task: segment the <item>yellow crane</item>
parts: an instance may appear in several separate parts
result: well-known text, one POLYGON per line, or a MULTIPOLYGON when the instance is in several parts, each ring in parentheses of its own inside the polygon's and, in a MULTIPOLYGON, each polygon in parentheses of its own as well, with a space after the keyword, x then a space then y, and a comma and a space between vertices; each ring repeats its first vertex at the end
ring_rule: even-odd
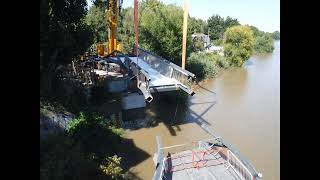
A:
MULTIPOLYGON (((122 46, 121 44, 117 42, 117 33, 118 19, 119 13, 121 9, 122 3, 123 0, 106 0, 107 6, 107 8, 105 12, 106 20, 108 27, 108 47, 107 52, 105 52, 104 45, 100 42, 97 46, 97 52, 98 56, 103 57, 107 55, 111 55, 114 51, 118 51, 122 52, 122 46)), ((182 68, 185 69, 186 49, 187 24, 188 10, 188 0, 184 0, 184 13, 183 28, 183 32, 182 53, 182 68)), ((135 10, 137 10, 137 3, 139 3, 135 0, 135 10)), ((136 41, 138 41, 137 35, 137 31, 136 34, 136 41)))
POLYGON ((117 51, 122 51, 122 47, 120 43, 117 42, 117 32, 118 20, 119 12, 121 8, 122 0, 107 0, 107 8, 105 12, 106 14, 106 20, 108 27, 108 37, 107 42, 108 40, 108 46, 107 53, 105 52, 104 45, 101 43, 100 42, 97 46, 97 52, 98 56, 104 56, 110 54, 116 50, 117 51))

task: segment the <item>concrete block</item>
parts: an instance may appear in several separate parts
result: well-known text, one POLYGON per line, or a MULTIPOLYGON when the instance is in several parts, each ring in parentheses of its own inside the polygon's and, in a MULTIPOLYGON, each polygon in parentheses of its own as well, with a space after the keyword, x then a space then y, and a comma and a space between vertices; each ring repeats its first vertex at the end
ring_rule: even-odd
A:
POLYGON ((133 93, 125 94, 122 95, 122 109, 125 110, 139 108, 146 107, 146 103, 144 95, 140 93, 136 92, 133 93))
POLYGON ((112 79, 108 81, 107 82, 107 87, 109 92, 114 93, 121 92, 125 91, 128 87, 128 79, 126 78, 121 78, 117 79, 112 79))

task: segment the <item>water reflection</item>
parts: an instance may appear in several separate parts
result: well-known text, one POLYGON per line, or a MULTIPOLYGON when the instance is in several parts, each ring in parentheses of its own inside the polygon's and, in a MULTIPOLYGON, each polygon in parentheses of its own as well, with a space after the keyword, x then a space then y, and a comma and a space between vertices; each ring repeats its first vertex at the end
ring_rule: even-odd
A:
POLYGON ((213 86, 210 87, 210 89, 215 89, 216 93, 220 96, 223 96, 224 98, 228 98, 229 100, 238 101, 243 95, 247 88, 248 72, 248 70, 244 68, 235 68, 227 70, 226 70, 218 79, 214 80, 213 86))
POLYGON ((154 99, 152 104, 148 104, 147 117, 151 119, 152 124, 149 126, 153 127, 157 126, 159 123, 163 123, 167 128, 172 136, 176 136, 176 130, 181 132, 180 124, 185 123, 185 119, 188 109, 188 104, 186 100, 180 97, 179 92, 172 92, 168 93, 158 93, 153 95, 154 99))

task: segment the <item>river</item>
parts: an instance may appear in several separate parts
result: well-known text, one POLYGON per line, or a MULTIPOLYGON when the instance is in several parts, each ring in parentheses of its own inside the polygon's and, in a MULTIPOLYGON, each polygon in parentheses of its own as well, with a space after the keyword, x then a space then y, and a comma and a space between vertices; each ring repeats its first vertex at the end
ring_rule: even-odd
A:
MULTIPOLYGON (((219 135, 229 143, 233 144, 241 153, 245 157, 252 163, 257 170, 263 174, 263 179, 272 180, 280 180, 280 41, 275 41, 275 52, 261 56, 252 56, 242 68, 234 68, 223 71, 217 78, 207 81, 200 86, 193 97, 189 97, 187 105, 179 104, 176 118, 174 116, 176 109, 176 103, 157 103, 151 105, 147 110, 147 118, 152 118, 158 122, 151 127, 128 131, 126 137, 132 140, 135 146, 141 150, 145 154, 141 160, 130 169, 138 178, 145 179, 152 179, 155 167, 151 158, 156 150, 156 143, 155 136, 160 134, 164 147, 210 137, 198 126, 202 123, 207 124, 215 133, 219 135)), ((137 159, 139 159, 139 155, 131 154, 137 159)), ((154 101, 159 100, 155 97, 154 101)))

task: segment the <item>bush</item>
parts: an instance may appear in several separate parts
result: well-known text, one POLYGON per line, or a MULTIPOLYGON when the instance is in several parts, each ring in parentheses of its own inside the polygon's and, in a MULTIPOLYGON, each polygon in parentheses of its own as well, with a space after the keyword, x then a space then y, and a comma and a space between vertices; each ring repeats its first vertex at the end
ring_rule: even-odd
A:
POLYGON ((68 179, 86 180, 93 179, 108 179, 120 177, 122 170, 120 166, 121 157, 115 156, 120 150, 120 146, 121 140, 124 134, 124 130, 110 126, 110 123, 95 113, 85 112, 87 113, 82 113, 76 118, 71 121, 65 134, 56 135, 52 135, 46 138, 40 140, 40 179, 55 179, 59 180, 68 179))
POLYGON ((98 162, 103 162, 104 158, 116 154, 120 148, 121 138, 123 135, 123 131, 110 126, 111 122, 107 121, 103 118, 95 113, 91 113, 87 112, 88 113, 82 113, 76 118, 71 121, 67 130, 68 135, 78 143, 82 144, 83 150, 87 153, 92 153, 97 157, 98 162))
POLYGON ((273 39, 270 35, 264 34, 264 35, 256 37, 255 44, 254 48, 255 52, 260 53, 269 53, 273 51, 274 49, 273 43, 273 39))
POLYGON ((205 78, 210 78, 215 77, 218 73, 219 69, 224 68, 226 68, 228 65, 224 57, 211 53, 191 53, 191 54, 187 61, 187 70, 195 74, 198 80, 201 80, 205 78))
POLYGON ((218 38, 220 39, 213 40, 213 44, 217 46, 219 46, 223 44, 223 39, 221 38, 222 39, 218 38))
POLYGON ((248 60, 252 54, 253 50, 254 42, 254 37, 253 32, 249 26, 238 25, 227 29, 224 35, 224 50, 225 56, 230 64, 230 65, 237 66, 242 66, 246 60, 248 60))
POLYGON ((259 54, 268 53, 272 52, 274 48, 273 43, 273 38, 277 39, 277 32, 271 33, 269 33, 261 31, 257 28, 253 26, 250 26, 250 27, 253 32, 255 39, 254 48, 254 52, 259 54))
POLYGON ((114 179, 118 179, 122 174, 121 173, 123 169, 120 166, 121 161, 121 157, 119 157, 116 155, 114 155, 114 156, 106 158, 106 159, 105 163, 100 165, 100 169, 102 169, 102 170, 106 175, 110 176, 114 179))

